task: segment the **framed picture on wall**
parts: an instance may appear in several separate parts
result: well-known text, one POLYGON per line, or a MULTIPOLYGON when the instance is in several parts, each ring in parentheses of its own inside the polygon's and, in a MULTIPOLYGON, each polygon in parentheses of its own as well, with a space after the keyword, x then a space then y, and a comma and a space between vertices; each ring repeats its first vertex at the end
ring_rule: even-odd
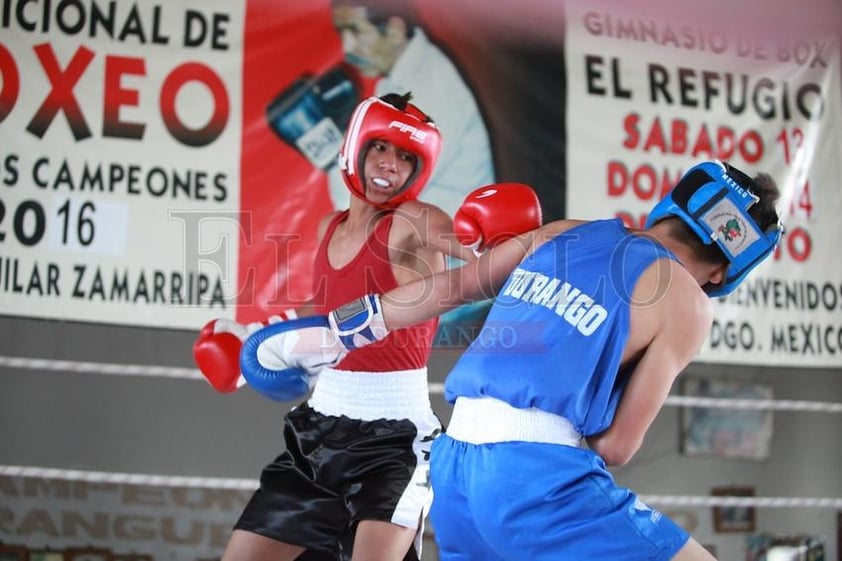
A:
POLYGON ((28 550, 26 547, 18 545, 6 545, 0 544, 0 561, 28 561, 28 550))
MULTIPOLYGON (((710 456, 757 460, 763 460, 770 456, 773 427, 773 415, 771 410, 754 410, 707 407, 700 401, 700 405, 682 407, 681 417, 681 451, 686 456, 710 456)), ((723 399, 767 400, 773 398, 772 387, 751 382, 691 376, 683 379, 683 392, 688 397, 723 399)))
MULTIPOLYGON (((740 506, 717 506, 713 508, 713 527, 716 532, 752 532, 756 529, 755 512, 754 507, 740 506)), ((747 486, 731 486, 727 487, 719 487, 713 488, 711 494, 717 496, 750 497, 755 496, 755 491, 753 487, 747 486)))

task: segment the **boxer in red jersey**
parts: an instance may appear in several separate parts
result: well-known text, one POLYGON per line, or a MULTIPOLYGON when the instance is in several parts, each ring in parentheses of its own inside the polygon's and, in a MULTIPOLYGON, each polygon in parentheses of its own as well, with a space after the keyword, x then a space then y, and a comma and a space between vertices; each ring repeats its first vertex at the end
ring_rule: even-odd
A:
MULTIPOLYGON (((437 325, 436 319, 391 333, 384 340, 351 353, 333 367, 319 370, 317 384, 314 379, 267 384, 249 380, 251 387, 276 399, 288 399, 314 385, 310 398, 285 416, 286 450, 262 471, 261 485, 239 518, 222 561, 348 558, 368 561, 418 559, 423 521, 432 498, 428 480, 428 448, 443 427, 430 406, 426 367, 437 325)), ((320 242, 315 259, 313 308, 319 315, 370 292, 378 294, 444 270, 448 256, 471 262, 475 252, 457 241, 452 219, 440 209, 416 199, 432 173, 441 144, 435 124, 404 96, 392 95, 364 100, 353 114, 339 159, 345 180, 353 195, 348 209, 326 216, 319 228, 320 242)), ((521 184, 502 184, 470 196, 457 214, 461 242, 487 242, 540 226, 540 207, 535 193, 521 184)), ((214 362, 237 347, 248 330, 239 325, 234 344, 220 350, 220 328, 211 326, 204 331, 194 349, 199 366, 215 387, 236 388, 240 370, 232 371, 230 356, 214 362)))

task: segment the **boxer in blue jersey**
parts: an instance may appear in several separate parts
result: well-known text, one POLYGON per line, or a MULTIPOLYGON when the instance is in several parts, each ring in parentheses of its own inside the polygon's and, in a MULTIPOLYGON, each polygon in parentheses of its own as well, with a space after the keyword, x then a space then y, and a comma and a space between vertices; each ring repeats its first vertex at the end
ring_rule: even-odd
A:
POLYGON ((677 376, 699 351, 712 322, 711 298, 728 294, 776 248, 783 231, 775 206, 779 193, 773 180, 763 173, 751 178, 728 164, 708 160, 690 168, 665 199, 653 208, 645 230, 628 230, 620 220, 557 221, 495 247, 470 265, 402 286, 379 297, 370 296, 330 313, 324 327, 295 329, 264 341, 292 368, 303 365, 302 357, 355 347, 463 303, 498 293, 482 332, 456 364, 444 383, 446 399, 455 405, 446 434, 432 442, 430 475, 435 497, 430 515, 442 560, 709 561, 714 558, 673 521, 639 500, 633 491, 616 485, 606 466, 626 464, 637 451, 677 376))

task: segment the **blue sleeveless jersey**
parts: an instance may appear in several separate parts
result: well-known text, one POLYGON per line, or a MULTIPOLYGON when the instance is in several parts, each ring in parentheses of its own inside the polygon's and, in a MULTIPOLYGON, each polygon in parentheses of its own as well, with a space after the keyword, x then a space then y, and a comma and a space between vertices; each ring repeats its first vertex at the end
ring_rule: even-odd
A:
POLYGON ((480 333, 456 364, 444 383, 446 397, 451 403, 458 397, 494 397, 520 409, 533 407, 566 417, 584 437, 600 432, 610 426, 627 379, 619 368, 629 332, 630 300, 636 281, 647 267, 659 258, 676 259, 669 251, 649 238, 630 233, 619 219, 590 222, 573 228, 546 242, 516 268, 495 300, 480 333))

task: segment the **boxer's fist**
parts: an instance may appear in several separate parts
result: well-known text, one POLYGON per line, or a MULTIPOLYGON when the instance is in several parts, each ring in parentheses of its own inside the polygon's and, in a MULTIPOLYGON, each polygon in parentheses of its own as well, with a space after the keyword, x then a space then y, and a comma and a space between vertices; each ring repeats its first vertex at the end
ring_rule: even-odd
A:
POLYGON ((275 400, 286 401, 299 398, 308 392, 321 368, 336 366, 350 351, 384 338, 388 333, 383 318, 378 296, 367 295, 333 311, 326 316, 313 316, 274 324, 256 331, 244 343, 240 357, 240 368, 248 384, 255 390, 275 400))
POLYGON ((455 214, 453 221, 454 234, 463 245, 472 247, 477 253, 511 238, 542 226, 542 213, 540 203, 536 194, 530 186, 520 183, 500 183, 478 188, 469 194, 455 214))
POLYGON ((246 382, 241 375, 239 365, 239 358, 243 343, 250 334, 269 324, 295 317, 295 312, 291 310, 279 316, 271 316, 267 323, 255 323, 244 325, 230 319, 223 318, 210 321, 201 329, 193 347, 194 360, 199 369, 213 388, 222 393, 229 393, 234 391, 246 382))
POLYGON ((240 375, 238 358, 242 343, 248 335, 246 326, 229 319, 222 318, 208 322, 201 330, 193 346, 193 352, 194 360, 199 369, 213 388, 222 393, 229 393, 235 391, 239 386, 240 375))
POLYGON ((343 68, 338 67, 320 76, 307 75, 300 78, 288 88, 280 93, 267 107, 266 115, 269 125, 279 137, 302 153, 315 167, 325 169, 336 163, 343 140, 343 135, 359 97, 355 83, 343 68))

